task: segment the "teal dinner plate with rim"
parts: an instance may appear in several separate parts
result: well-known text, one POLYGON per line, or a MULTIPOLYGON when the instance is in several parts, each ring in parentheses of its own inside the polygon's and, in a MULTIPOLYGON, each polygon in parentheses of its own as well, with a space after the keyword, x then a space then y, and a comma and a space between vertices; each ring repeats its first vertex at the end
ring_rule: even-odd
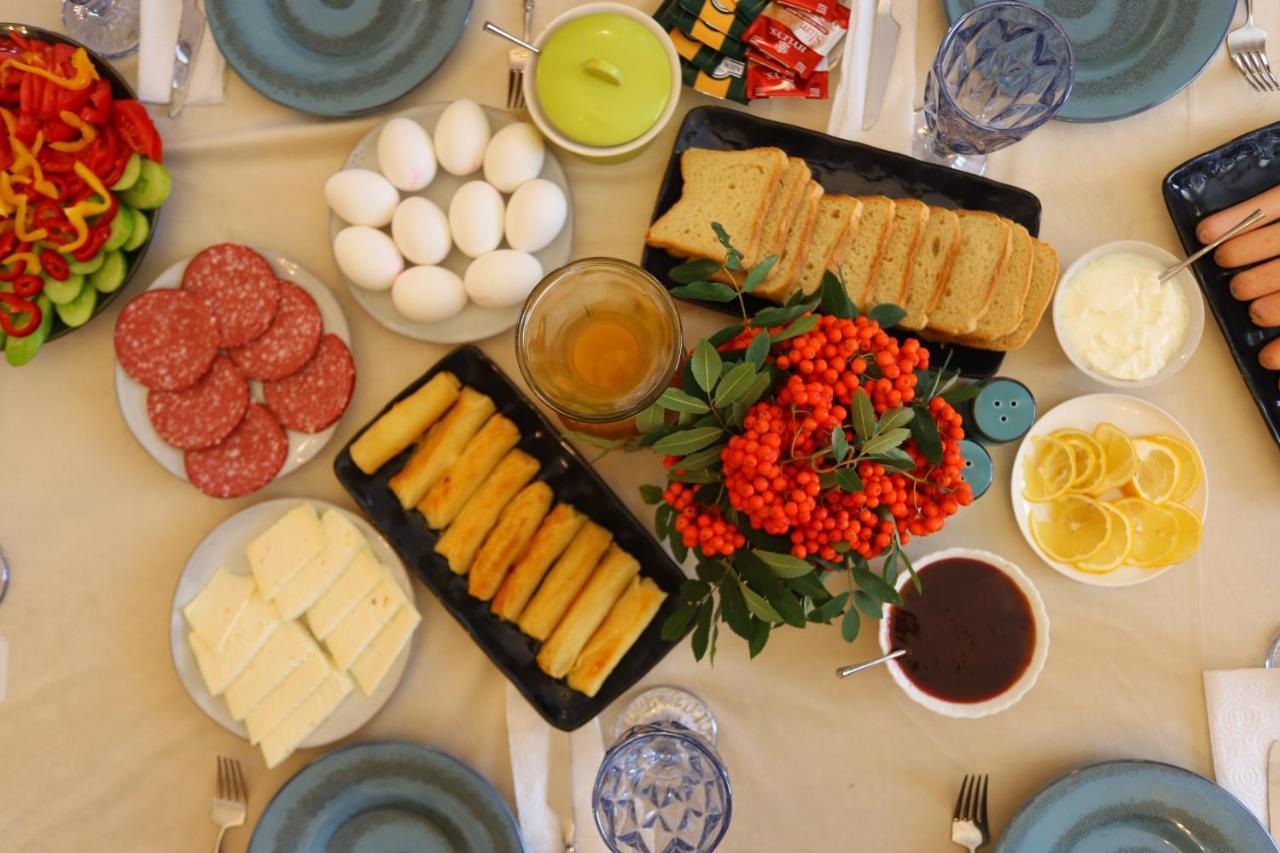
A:
POLYGON ((328 116, 350 116, 374 110, 402 96, 426 79, 443 61, 459 42, 470 14, 473 0, 207 0, 208 22, 216 42, 229 64, 252 88, 271 100, 304 112, 328 116))
POLYGON ((1277 849, 1265 828, 1238 800, 1206 778, 1176 766, 1150 761, 1129 760, 1098 763, 1072 770, 1043 787, 1020 807, 996 846, 996 853, 1115 853, 1122 850, 1161 853, 1276 853, 1277 849))
POLYGON ((423 745, 401 741, 373 741, 335 750, 305 766, 276 793, 259 820, 250 843, 249 853, 497 853, 519 853, 523 850, 515 820, 505 801, 483 777, 451 756, 423 745))
MULTIPOLYGON (((1068 121, 1101 122, 1127 117, 1162 103, 1188 85, 1217 54, 1234 15, 1237 0, 1161 0, 1155 3, 1132 0, 1026 0, 1027 4, 1047 12, 1060 22, 1071 42, 1077 65, 1072 93, 1056 118, 1068 121)), ((978 0, 942 0, 949 22, 978 4, 978 0)))

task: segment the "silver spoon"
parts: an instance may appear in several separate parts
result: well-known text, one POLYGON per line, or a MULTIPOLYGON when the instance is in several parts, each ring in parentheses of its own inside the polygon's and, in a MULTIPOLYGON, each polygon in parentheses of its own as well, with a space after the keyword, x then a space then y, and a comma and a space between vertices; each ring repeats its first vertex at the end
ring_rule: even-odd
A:
POLYGON ((1264 661, 1264 667, 1270 669, 1280 669, 1280 633, 1277 633, 1271 640, 1266 657, 1264 661))
POLYGON ((0 603, 2 603, 9 587, 10 573, 9 567, 3 550, 0 550, 0 603))
POLYGON ((530 51, 532 53, 536 55, 540 54, 540 49, 523 39, 503 29, 490 21, 486 21, 483 26, 483 30, 494 34, 530 51))
POLYGON ((838 678, 843 678, 865 669, 890 661, 906 654, 907 649, 897 649, 877 658, 856 664, 836 668, 836 674, 838 678))
POLYGON ((1165 270, 1159 278, 1159 284, 1167 281, 1183 269, 1223 243, 1265 217, 1262 209, 1256 209, 1250 215, 1226 232, 1216 240, 1208 244, 1181 262, 1165 270))

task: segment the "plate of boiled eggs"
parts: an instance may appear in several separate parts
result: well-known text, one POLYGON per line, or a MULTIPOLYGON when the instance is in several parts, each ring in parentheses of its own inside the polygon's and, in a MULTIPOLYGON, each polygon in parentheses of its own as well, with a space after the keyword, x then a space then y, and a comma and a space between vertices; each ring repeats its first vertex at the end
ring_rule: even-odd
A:
POLYGON ((330 233, 335 260, 357 302, 383 326, 413 339, 449 344, 480 340, 514 327, 526 297, 545 274, 571 259, 572 209, 565 172, 534 125, 467 99, 412 108, 374 128, 356 144, 341 170, 326 181, 324 194, 331 210, 330 233))

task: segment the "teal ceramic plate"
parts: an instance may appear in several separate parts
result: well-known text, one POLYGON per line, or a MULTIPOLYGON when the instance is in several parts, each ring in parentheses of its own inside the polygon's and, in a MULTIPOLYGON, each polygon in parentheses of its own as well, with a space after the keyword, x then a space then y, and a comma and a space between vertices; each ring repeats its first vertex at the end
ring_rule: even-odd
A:
POLYGON ((1065 774, 1038 791, 1017 812, 996 847, 996 853, 1115 853, 1120 850, 1157 853, 1276 853, 1277 849, 1264 828, 1240 802, 1206 778, 1174 766, 1150 761, 1114 761, 1085 766, 1065 774))
MULTIPOLYGON (((1217 53, 1232 19, 1237 0, 1160 0, 1156 3, 1133 0, 1025 0, 1030 5, 1050 13, 1061 23, 1071 41, 1077 63, 1074 87, 1068 101, 1056 117, 1067 121, 1098 122, 1126 117, 1160 104, 1187 86, 1217 53)), ((942 0, 949 21, 976 6, 978 0, 942 0)))
POLYGON ((487 781, 470 768, 442 752, 417 744, 400 741, 378 741, 358 744, 332 752, 306 766, 280 789, 263 812, 250 842, 249 853, 503 853, 521 853, 522 847, 515 821, 507 805, 487 781))
POLYGON ((275 101, 310 114, 346 117, 376 109, 410 91, 435 70, 460 40, 472 7, 472 0, 207 0, 208 23, 218 45, 230 65, 254 90, 275 101))

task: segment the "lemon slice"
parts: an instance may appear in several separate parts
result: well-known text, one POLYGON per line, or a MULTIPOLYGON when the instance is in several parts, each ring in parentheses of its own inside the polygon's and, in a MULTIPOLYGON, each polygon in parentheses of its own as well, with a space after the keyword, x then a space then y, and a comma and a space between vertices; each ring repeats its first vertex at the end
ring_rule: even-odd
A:
POLYGON ((1065 495, 1050 502, 1046 516, 1032 516, 1030 524, 1034 540, 1049 557, 1057 562, 1070 563, 1091 557, 1099 551, 1109 537, 1112 525, 1112 517, 1097 500, 1078 495, 1065 495))
POLYGON ((1023 496, 1027 501, 1038 502, 1050 501, 1066 493, 1076 475, 1072 451, 1062 442, 1050 437, 1035 436, 1031 439, 1033 452, 1024 461, 1025 484, 1023 496))
POLYGON ((1202 536, 1202 520, 1196 512, 1181 504, 1171 503, 1160 507, 1173 516, 1177 527, 1172 548, 1161 558, 1160 567, 1181 563, 1191 558, 1199 548, 1202 536))
POLYGON ((1076 469, 1076 476, 1068 488, 1072 491, 1088 491, 1103 477, 1103 452, 1101 447, 1092 436, 1082 430, 1072 429, 1060 429, 1050 435, 1061 441, 1072 451, 1076 469))
POLYGON ((1144 436, 1144 439, 1162 445, 1172 453, 1178 461, 1179 469, 1178 479, 1170 500, 1180 502, 1184 501, 1194 493, 1202 480, 1203 474, 1199 457, 1193 448, 1184 441, 1169 435, 1160 434, 1144 436))
POLYGON ((1125 494, 1132 497, 1141 497, 1158 504, 1170 500, 1175 492, 1179 477, 1180 466, 1177 459, 1171 451, 1163 445, 1140 438, 1133 442, 1138 461, 1134 476, 1123 488, 1125 494))
POLYGON ((1132 479, 1137 467, 1137 458, 1133 443, 1127 434, 1112 424, 1104 422, 1095 427, 1094 437, 1103 452, 1103 476, 1087 491, 1095 497, 1122 486, 1132 479))
POLYGON ((1074 566, 1080 571, 1093 574, 1106 574, 1122 566, 1128 557, 1132 546, 1133 535, 1132 528, 1126 516, 1109 504, 1100 501, 1099 505, 1111 516, 1112 523, 1108 537, 1097 551, 1087 558, 1075 561, 1074 566))
POLYGON ((1125 515, 1133 529, 1133 540, 1128 562, 1142 568, 1151 568, 1164 565, 1167 558, 1174 551, 1178 534, 1178 521, 1172 513, 1144 499, 1125 497, 1114 502, 1113 507, 1125 515))

